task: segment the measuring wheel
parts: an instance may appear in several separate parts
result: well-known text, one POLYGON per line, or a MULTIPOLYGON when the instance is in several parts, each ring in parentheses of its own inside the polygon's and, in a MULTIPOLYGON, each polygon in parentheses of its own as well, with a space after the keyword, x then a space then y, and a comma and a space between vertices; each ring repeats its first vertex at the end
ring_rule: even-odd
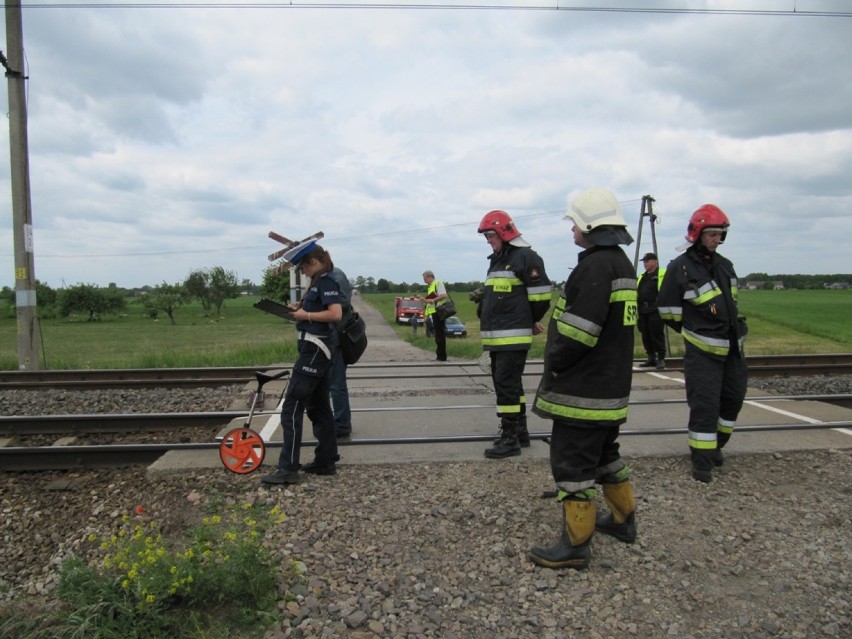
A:
POLYGON ((262 465, 265 455, 265 444, 259 434, 249 428, 244 427, 234 429, 228 432, 221 441, 219 449, 221 461, 229 471, 240 474, 246 474, 252 472, 262 465))

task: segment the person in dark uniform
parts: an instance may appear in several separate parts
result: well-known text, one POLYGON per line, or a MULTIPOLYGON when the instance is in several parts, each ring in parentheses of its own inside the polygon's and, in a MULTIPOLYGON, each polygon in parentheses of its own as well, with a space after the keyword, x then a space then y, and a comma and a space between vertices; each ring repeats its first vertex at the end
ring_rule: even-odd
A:
MULTIPOLYGON (((351 411, 347 380, 347 372, 348 366, 344 360, 342 352, 338 348, 334 359, 330 383, 330 394, 337 438, 342 439, 350 439, 352 432, 352 426, 351 411)), ((335 266, 329 275, 338 285, 341 296, 342 318, 340 325, 345 327, 353 312, 351 302, 352 288, 346 275, 342 270, 335 266)))
POLYGON ((726 238, 730 222, 725 213, 714 204, 704 204, 692 214, 687 228, 685 252, 670 263, 658 296, 658 306, 662 319, 683 336, 685 348, 683 362, 687 401, 689 408, 688 441, 694 479, 705 483, 711 482, 713 469, 724 464, 723 448, 731 437, 747 391, 747 371, 743 347, 747 332, 746 320, 738 314, 738 279, 732 263, 716 251, 726 238))
POLYGON ((629 470, 620 457, 618 440, 620 425, 626 421, 631 388, 636 317, 636 275, 632 263, 619 245, 633 242, 615 196, 609 190, 598 187, 585 190, 573 199, 565 217, 573 222, 574 243, 583 248, 550 317, 544 359, 544 369, 533 407, 535 414, 552 420, 550 463, 561 511, 561 538, 551 547, 535 546, 530 551, 530 559, 536 564, 552 568, 588 568, 591 556, 590 544, 595 529, 630 544, 636 539, 635 502, 629 470), (596 483, 602 483, 604 498, 611 512, 596 516, 596 483))
POLYGON ((647 355, 646 361, 642 363, 639 367, 654 367, 658 370, 665 369, 666 346, 665 333, 665 325, 659 314, 657 304, 658 291, 663 279, 666 269, 660 269, 656 253, 649 252, 644 255, 642 259, 645 272, 640 275, 637 282, 638 328, 642 337, 643 345, 647 355))
POLYGON ((551 305, 552 286, 545 272, 544 262, 523 238, 509 215, 505 211, 495 210, 486 214, 480 222, 478 232, 484 235, 492 251, 485 285, 478 300, 477 313, 480 319, 480 333, 484 350, 490 354, 490 369, 496 396, 497 414, 501 421, 499 438, 484 453, 486 457, 497 459, 520 455, 522 448, 530 445, 526 413, 526 402, 522 376, 533 336, 545 330, 540 322, 551 305))
POLYGON ((329 254, 313 241, 304 246, 298 246, 283 256, 310 279, 310 284, 300 303, 291 306, 298 336, 298 357, 293 368, 282 406, 281 423, 283 434, 283 444, 276 470, 262 478, 261 482, 271 484, 294 484, 299 482, 299 471, 321 475, 336 475, 335 462, 338 458, 334 419, 330 402, 329 387, 334 359, 337 349, 335 324, 342 319, 341 289, 330 274, 334 267, 329 254), (314 460, 304 466, 300 464, 304 412, 311 420, 317 443, 314 460))

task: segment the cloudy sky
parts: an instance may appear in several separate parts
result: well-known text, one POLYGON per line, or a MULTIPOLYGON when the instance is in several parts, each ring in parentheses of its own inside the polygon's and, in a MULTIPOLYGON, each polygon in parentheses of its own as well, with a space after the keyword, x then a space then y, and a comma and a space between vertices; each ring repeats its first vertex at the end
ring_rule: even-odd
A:
MULTIPOLYGON (((450 9, 380 9, 212 6, 211 2, 111 3, 24 2, 23 18, 28 100, 30 169, 36 277, 54 288, 79 283, 130 287, 182 281, 192 269, 222 266, 258 283, 277 244, 266 237, 270 229, 295 240, 322 229, 336 263, 349 274, 412 282, 428 267, 448 282, 484 279, 488 246, 475 230, 489 209, 506 209, 542 257, 553 280, 564 280, 578 253, 563 215, 572 196, 588 186, 607 185, 619 198, 634 236, 639 228, 642 195, 654 196, 656 246, 664 263, 675 256, 691 211, 712 201, 727 212, 733 223, 723 250, 741 273, 850 273, 852 263, 852 17, 806 16, 805 11, 852 11, 848 0, 625 1, 560 1, 560 7, 715 8, 723 13, 450 9), (791 10, 799 15, 724 13, 727 9, 791 10)), ((14 248, 7 126, 0 155, 0 285, 14 286, 14 248)), ((640 252, 652 250, 651 226, 645 219, 640 252)), ((544 4, 512 0, 513 7, 544 4)))

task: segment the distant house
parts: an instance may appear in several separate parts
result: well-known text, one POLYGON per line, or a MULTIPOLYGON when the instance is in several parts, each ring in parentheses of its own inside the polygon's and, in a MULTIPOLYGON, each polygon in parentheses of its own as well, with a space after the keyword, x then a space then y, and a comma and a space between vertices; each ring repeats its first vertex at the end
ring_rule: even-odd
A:
POLYGON ((824 284, 824 289, 839 290, 845 290, 850 288, 849 282, 835 282, 830 284, 824 284))
POLYGON ((770 282, 764 281, 748 281, 745 285, 746 290, 765 290, 769 289, 774 290, 784 290, 785 288, 783 281, 774 281, 770 282))

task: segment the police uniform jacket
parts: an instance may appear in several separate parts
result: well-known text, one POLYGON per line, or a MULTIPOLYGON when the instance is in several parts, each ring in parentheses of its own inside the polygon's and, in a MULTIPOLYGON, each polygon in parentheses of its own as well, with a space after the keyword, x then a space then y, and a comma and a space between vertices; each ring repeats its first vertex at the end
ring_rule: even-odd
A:
POLYGON ((666 271, 664 268, 659 268, 650 273, 644 272, 639 275, 637 282, 637 290, 638 312, 641 314, 650 314, 658 311, 657 297, 666 271))
POLYGON ((533 411, 541 417, 566 421, 575 425, 610 426, 621 424, 626 420, 631 386, 634 339, 636 320, 636 275, 631 262, 619 246, 594 246, 580 253, 577 266, 570 275, 552 313, 544 358, 544 372, 537 393, 533 411))
POLYGON ((485 351, 516 350, 529 350, 532 342, 532 325, 543 318, 551 304, 552 286, 546 274, 543 261, 537 253, 528 247, 517 247, 506 243, 500 251, 490 256, 490 264, 479 310, 480 322, 480 334, 485 351))
POLYGON ((741 348, 747 331, 743 317, 739 319, 737 305, 738 281, 732 262, 717 253, 709 254, 706 260, 698 251, 696 245, 669 263, 657 300, 660 314, 663 320, 682 335, 685 341, 691 343, 709 356, 716 358, 725 358, 729 353, 732 342, 741 348))

